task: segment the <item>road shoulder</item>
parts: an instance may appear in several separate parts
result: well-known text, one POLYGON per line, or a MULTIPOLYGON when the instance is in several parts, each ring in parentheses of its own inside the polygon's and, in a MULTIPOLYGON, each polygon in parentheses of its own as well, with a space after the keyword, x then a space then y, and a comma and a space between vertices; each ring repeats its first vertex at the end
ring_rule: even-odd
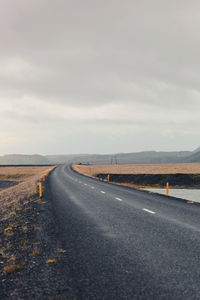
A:
POLYGON ((65 299, 76 299, 75 294, 71 287, 68 265, 68 253, 62 246, 59 236, 59 231, 55 222, 53 212, 52 201, 49 191, 49 183, 47 178, 45 185, 45 193, 43 198, 41 199, 36 195, 26 199, 21 205, 19 210, 15 213, 11 214, 9 218, 1 221, 1 229, 0 233, 2 242, 0 249, 1 266, 0 279, 1 284, 0 289, 0 299, 65 299))

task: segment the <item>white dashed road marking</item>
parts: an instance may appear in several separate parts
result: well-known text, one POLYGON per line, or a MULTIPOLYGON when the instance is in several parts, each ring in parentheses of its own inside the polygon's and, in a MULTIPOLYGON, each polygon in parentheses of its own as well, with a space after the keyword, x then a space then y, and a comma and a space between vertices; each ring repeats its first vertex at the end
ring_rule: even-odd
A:
POLYGON ((121 198, 115 197, 116 200, 121 201, 123 200, 121 198))
POLYGON ((105 192, 103 191, 100 192, 103 194, 105 194, 105 192))
POLYGON ((143 208, 143 210, 149 213, 154 214, 155 214, 155 212, 147 209, 145 208, 143 208))

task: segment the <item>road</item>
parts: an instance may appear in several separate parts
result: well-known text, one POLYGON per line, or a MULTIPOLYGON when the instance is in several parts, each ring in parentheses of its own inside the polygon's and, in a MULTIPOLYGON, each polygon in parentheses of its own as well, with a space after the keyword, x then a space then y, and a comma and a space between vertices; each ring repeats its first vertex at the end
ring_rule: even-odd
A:
POLYGON ((200 206, 183 201, 158 195, 97 181, 74 172, 67 166, 59 166, 50 177, 50 185, 55 214, 63 243, 69 253, 69 267, 72 280, 72 287, 76 290, 78 299, 131 299, 182 299, 200 299, 200 206))

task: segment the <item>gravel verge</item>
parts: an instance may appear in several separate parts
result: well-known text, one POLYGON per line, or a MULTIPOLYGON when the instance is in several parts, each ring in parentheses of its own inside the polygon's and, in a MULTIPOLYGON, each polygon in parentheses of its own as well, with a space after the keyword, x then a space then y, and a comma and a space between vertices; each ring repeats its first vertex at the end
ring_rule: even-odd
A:
POLYGON ((9 217, 0 219, 0 238, 1 242, 0 249, 0 299, 22 300, 37 299, 76 299, 75 291, 71 287, 71 283, 68 265, 68 257, 69 253, 65 250, 59 237, 59 230, 55 221, 50 193, 49 192, 49 183, 48 178, 44 184, 44 195, 41 200, 37 194, 25 197, 14 211, 10 211, 9 217))

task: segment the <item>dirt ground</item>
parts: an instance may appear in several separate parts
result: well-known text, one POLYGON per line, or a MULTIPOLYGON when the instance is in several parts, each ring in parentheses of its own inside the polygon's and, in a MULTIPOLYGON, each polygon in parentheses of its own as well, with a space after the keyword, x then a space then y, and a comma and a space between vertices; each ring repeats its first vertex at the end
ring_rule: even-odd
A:
POLYGON ((48 182, 48 174, 52 171, 54 167, 26 167, 20 168, 16 167, 8 168, 0 167, 1 179, 9 181, 18 180, 18 184, 14 186, 5 188, 0 193, 0 290, 0 299, 20 300, 31 299, 75 299, 74 295, 70 287, 69 276, 67 268, 67 262, 68 254, 58 238, 49 189, 48 182), (38 187, 39 180, 43 185, 43 197, 39 198, 38 187))
POLYGON ((53 167, 45 166, 14 166, 8 167, 0 166, 0 181, 4 180, 11 181, 19 181, 19 182, 23 181, 32 176, 37 175, 43 174, 43 172, 45 172, 51 169, 53 167))
POLYGON ((0 208, 1 206, 0 216, 1 220, 8 217, 11 212, 16 210, 24 200, 24 199, 32 196, 37 193, 38 186, 38 182, 43 179, 43 181, 48 174, 54 167, 45 166, 39 167, 0 167, 0 208))

